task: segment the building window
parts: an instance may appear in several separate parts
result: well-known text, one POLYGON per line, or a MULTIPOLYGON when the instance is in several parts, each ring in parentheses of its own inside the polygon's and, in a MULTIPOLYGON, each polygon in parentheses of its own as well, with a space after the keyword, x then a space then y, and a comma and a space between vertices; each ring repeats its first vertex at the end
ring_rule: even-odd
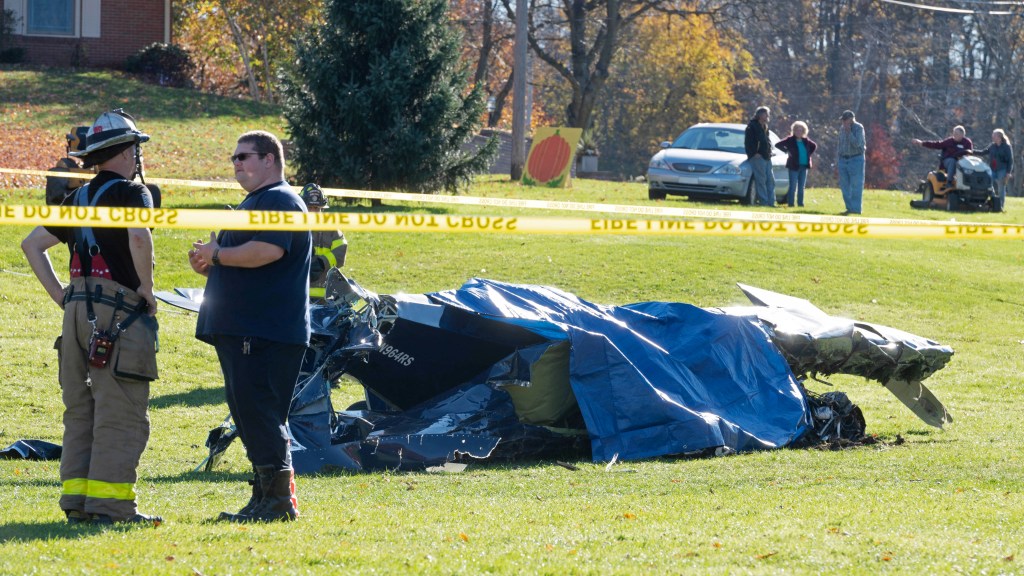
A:
POLYGON ((75 9, 74 0, 26 0, 26 16, 25 21, 27 34, 75 36, 75 9))

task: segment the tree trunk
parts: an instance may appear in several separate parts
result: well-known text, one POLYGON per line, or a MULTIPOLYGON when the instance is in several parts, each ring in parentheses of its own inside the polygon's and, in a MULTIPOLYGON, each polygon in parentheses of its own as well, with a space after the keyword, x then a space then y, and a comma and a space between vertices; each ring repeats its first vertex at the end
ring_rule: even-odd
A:
POLYGON ((240 27, 235 17, 231 13, 228 8, 226 0, 220 0, 220 5, 227 21, 237 48, 242 60, 249 88, 250 94, 254 100, 261 101, 261 96, 251 64, 246 44, 240 27))

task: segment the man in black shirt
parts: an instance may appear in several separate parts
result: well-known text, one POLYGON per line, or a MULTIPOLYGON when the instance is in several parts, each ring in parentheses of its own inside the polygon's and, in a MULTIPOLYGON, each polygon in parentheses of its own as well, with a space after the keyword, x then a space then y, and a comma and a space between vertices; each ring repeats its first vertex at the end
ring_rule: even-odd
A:
MULTIPOLYGON (((286 423, 293 392, 310 337, 309 286, 311 239, 310 231, 228 230, 211 234, 209 242, 195 242, 188 255, 192 270, 208 278, 197 322, 196 337, 214 346, 225 378, 225 393, 230 412, 253 468, 251 500, 237 513, 222 513, 218 519, 236 522, 292 521, 299 516, 288 434, 286 423)), ((248 194, 237 210, 307 212, 304 204, 285 181, 283 148, 276 136, 262 130, 241 134, 230 158, 236 179, 248 194)))
POLYGON ((775 207, 775 181, 771 161, 773 147, 769 137, 768 123, 770 116, 769 108, 762 106, 756 110, 745 131, 745 151, 751 168, 758 204, 771 207, 775 207))

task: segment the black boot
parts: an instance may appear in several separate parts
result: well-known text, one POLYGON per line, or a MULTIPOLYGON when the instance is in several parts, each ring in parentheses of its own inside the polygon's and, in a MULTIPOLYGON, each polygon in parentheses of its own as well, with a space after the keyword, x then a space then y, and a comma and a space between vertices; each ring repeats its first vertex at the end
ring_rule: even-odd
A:
POLYGON ((90 515, 83 511, 75 510, 64 510, 68 524, 78 524, 89 523, 91 519, 90 515))
POLYGON ((137 513, 130 517, 125 519, 115 520, 110 516, 105 514, 91 514, 91 524, 98 525, 129 524, 137 524, 150 525, 156 527, 161 525, 163 521, 162 517, 154 515, 149 515, 137 513))
POLYGON ((277 470, 272 466, 256 466, 256 470, 262 490, 262 497, 249 514, 244 515, 240 514, 228 519, 234 522, 267 522, 279 520, 290 521, 295 520, 299 514, 294 502, 294 474, 292 469, 277 470))
POLYGON ((261 485, 260 477, 254 465, 253 472, 253 478, 247 482, 252 486, 252 494, 249 501, 238 513, 234 514, 227 512, 221 512, 216 520, 221 521, 244 521, 236 517, 248 516, 253 510, 263 497, 263 491, 261 485))

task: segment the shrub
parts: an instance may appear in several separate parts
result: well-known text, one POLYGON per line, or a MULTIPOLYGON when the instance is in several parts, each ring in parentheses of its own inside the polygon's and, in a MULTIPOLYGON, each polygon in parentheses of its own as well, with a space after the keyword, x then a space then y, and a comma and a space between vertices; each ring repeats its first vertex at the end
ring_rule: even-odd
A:
POLYGON ((20 63, 24 58, 24 49, 20 47, 14 47, 10 46, 16 22, 15 14, 12 10, 6 9, 0 12, 0 63, 20 63))
POLYGON ((13 47, 15 48, 0 49, 0 63, 14 64, 22 62, 24 58, 24 49, 20 47, 13 47))
POLYGON ((124 64, 124 68, 127 72, 140 75, 146 80, 165 86, 182 87, 189 88, 193 87, 192 77, 195 67, 189 52, 183 48, 173 44, 153 43, 127 58, 124 64))
POLYGON ((866 184, 869 188, 884 189, 892 189, 899 183, 900 169, 902 162, 902 154, 895 149, 890 136, 884 127, 878 124, 871 124, 867 131, 867 148, 866 161, 868 168, 866 172, 866 184))

